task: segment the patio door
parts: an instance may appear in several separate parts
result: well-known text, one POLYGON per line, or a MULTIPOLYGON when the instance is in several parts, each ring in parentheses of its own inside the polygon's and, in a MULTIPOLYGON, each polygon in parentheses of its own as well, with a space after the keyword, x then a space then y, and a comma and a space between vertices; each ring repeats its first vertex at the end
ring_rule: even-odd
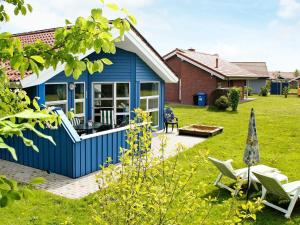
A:
POLYGON ((114 99, 114 85, 111 83, 94 83, 93 86, 93 94, 94 98, 93 103, 93 112, 94 122, 100 122, 101 120, 101 110, 105 109, 108 110, 113 110, 114 108, 114 103, 113 105, 114 99))
POLYGON ((119 82, 117 83, 93 83, 93 118, 95 122, 101 122, 101 116, 103 116, 103 110, 111 110, 113 113, 113 120, 116 126, 124 126, 129 123, 130 107, 130 87, 129 89, 130 84, 126 82, 119 82))

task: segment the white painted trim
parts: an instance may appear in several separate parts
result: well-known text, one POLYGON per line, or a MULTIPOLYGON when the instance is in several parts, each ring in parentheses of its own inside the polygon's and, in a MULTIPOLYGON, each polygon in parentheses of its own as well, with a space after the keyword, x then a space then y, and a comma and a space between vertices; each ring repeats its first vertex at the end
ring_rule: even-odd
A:
POLYGON ((176 55, 177 55, 177 51, 175 50, 171 52, 164 56, 163 57, 164 60, 167 60, 172 57, 176 55))
POLYGON ((86 93, 86 86, 85 82, 74 82, 75 86, 75 88, 73 92, 74 106, 74 112, 75 116, 80 117, 84 117, 84 123, 86 123, 87 116, 86 113, 86 102, 87 98, 86 93), (83 98, 79 99, 76 99, 76 84, 83 84, 84 88, 84 98, 82 99, 83 98), (83 103, 83 113, 76 113, 76 103, 83 103))
MULTIPOLYGON (((95 133, 87 135, 81 136, 80 137, 81 140, 83 140, 91 138, 105 135, 113 133, 122 131, 130 129, 130 127, 133 125, 128 125, 123 127, 117 128, 116 128, 108 130, 95 133)), ((136 125, 141 126, 148 123, 141 123, 136 125)))
POLYGON ((156 81, 141 81, 140 84, 140 100, 142 99, 146 99, 146 108, 145 112, 158 112, 158 125, 156 126, 152 126, 155 128, 159 127, 160 123, 160 99, 161 95, 160 90, 161 86, 160 88, 160 82, 156 81), (158 95, 148 96, 141 96, 141 84, 143 84, 144 83, 158 83, 158 95), (156 109, 150 109, 149 111, 149 104, 148 106, 149 102, 148 104, 149 99, 158 99, 158 108, 156 109))

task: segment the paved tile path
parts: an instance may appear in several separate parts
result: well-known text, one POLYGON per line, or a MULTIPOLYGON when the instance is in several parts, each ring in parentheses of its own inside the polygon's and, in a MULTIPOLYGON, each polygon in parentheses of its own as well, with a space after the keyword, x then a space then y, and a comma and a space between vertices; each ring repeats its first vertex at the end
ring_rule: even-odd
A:
MULTIPOLYGON (((62 196, 67 198, 76 199, 84 197, 98 190, 98 185, 96 182, 95 176, 97 172, 76 179, 72 179, 67 177, 52 173, 48 174, 44 171, 21 165, 3 160, 0 159, 0 174, 5 175, 9 178, 13 179, 19 182, 28 183, 32 178, 37 177, 43 177, 47 180, 45 183, 38 186, 40 188, 54 194, 62 196)), ((175 129, 174 132, 168 134, 167 136, 168 140, 165 152, 165 156, 168 157, 172 156, 176 153, 175 149, 177 144, 180 143, 184 145, 185 147, 190 148, 197 144, 202 142, 207 139, 194 137, 185 136, 181 136, 177 135, 177 131, 175 129)), ((152 150, 155 154, 159 154, 160 142, 158 135, 160 134, 154 134, 154 137, 152 141, 152 150)))

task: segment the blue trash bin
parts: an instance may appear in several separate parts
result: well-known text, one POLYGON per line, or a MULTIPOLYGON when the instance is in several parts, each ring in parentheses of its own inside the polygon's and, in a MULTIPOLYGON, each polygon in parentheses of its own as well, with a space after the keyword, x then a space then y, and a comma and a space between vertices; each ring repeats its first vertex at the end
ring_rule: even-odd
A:
POLYGON ((196 105, 201 106, 206 106, 207 100, 207 94, 203 92, 199 92, 196 94, 196 98, 197 102, 196 100, 196 105))

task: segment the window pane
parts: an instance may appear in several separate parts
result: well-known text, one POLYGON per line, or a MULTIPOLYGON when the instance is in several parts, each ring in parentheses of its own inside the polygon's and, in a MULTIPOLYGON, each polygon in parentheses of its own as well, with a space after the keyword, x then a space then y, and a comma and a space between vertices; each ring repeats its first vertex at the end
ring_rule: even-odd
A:
POLYGON ((75 104, 75 114, 80 114, 84 113, 84 103, 82 102, 78 102, 76 103, 75 104))
POLYGON ((66 89, 66 85, 64 84, 46 84, 45 89, 46 101, 53 101, 66 100, 67 98, 66 89))
POLYGON ((156 112, 150 112, 151 119, 152 123, 152 126, 158 126, 159 120, 159 116, 158 111, 154 111, 156 112))
POLYGON ((147 99, 141 99, 140 102, 140 108, 145 111, 147 110, 147 106, 146 105, 147 99))
POLYGON ((104 98, 112 98, 113 96, 113 84, 101 84, 101 97, 104 98))
POLYGON ((97 102, 100 102, 100 107, 113 107, 113 100, 102 100, 97 102))
POLYGON ((117 107, 116 111, 119 112, 129 112, 130 108, 129 110, 129 100, 117 100, 116 104, 117 104, 116 108, 117 107))
POLYGON ((84 99, 84 84, 82 83, 77 83, 75 89, 75 99, 84 99))
POLYGON ((158 104, 159 106, 158 102, 158 98, 154 98, 156 99, 149 99, 148 102, 148 110, 154 109, 158 109, 158 104))
POLYGON ((152 96, 157 95, 159 94, 158 87, 159 86, 158 83, 141 83, 141 96, 152 96))
POLYGON ((129 84, 127 83, 118 83, 117 86, 117 97, 129 97, 129 84))
POLYGON ((94 98, 96 99, 101 97, 101 85, 99 84, 94 84, 94 98))
POLYGON ((117 125, 121 126, 125 126, 129 124, 129 115, 117 115, 117 122, 116 120, 117 124, 117 125))

